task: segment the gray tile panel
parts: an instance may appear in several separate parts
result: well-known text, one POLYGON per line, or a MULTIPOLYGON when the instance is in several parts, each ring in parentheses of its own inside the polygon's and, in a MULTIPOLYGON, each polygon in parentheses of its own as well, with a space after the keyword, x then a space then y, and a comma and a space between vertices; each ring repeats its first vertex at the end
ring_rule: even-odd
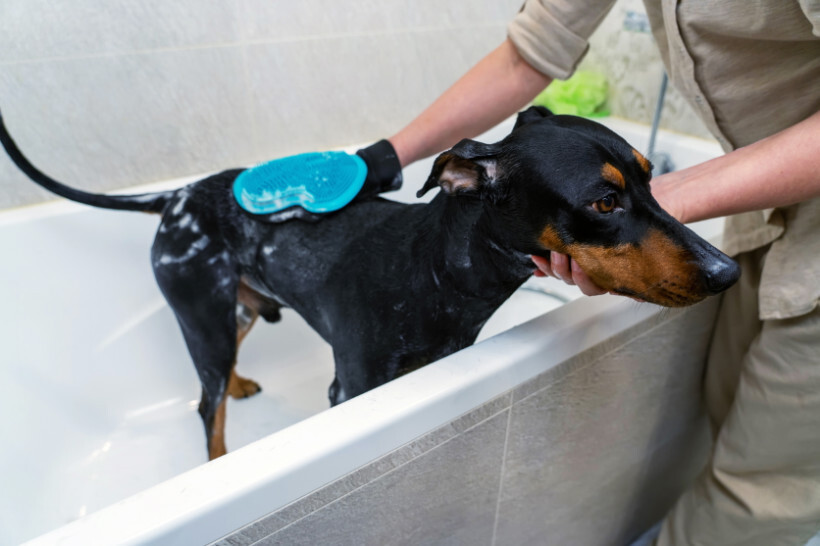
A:
MULTIPOLYGON (((683 486, 696 475, 704 462, 709 440, 701 405, 701 377, 716 300, 684 312, 662 313, 660 321, 652 320, 644 333, 618 339, 614 349, 598 353, 592 361, 583 353, 568 363, 572 369, 552 383, 514 403, 498 518, 497 544, 582 544, 591 546, 622 543, 663 515, 683 486)), ((544 378, 535 378, 535 383, 544 384, 544 378)))
MULTIPOLYGON (((510 397, 509 393, 494 399, 446 425, 427 434, 313 493, 217 542, 222 545, 252 544, 266 537, 265 543, 308 543, 311 538, 320 541, 313 544, 336 544, 324 541, 325 526, 336 527, 330 522, 351 510, 351 503, 359 508, 358 515, 366 522, 372 520, 367 511, 374 510, 384 518, 403 518, 408 526, 409 512, 418 511, 416 525, 427 526, 425 522, 436 520, 427 511, 439 512, 436 504, 444 503, 451 487, 461 495, 478 488, 483 496, 479 507, 486 522, 481 528, 490 538, 495 509, 510 397), (438 497, 433 503, 419 499, 430 487, 429 498, 438 497), (383 503, 393 503, 396 513, 385 507, 378 508, 383 503), (420 502, 422 506, 410 508, 411 502, 420 502), (390 501, 391 495, 398 495, 400 499, 390 501), (318 529, 323 535, 316 535, 318 529)), ((356 538, 378 540, 362 530, 344 526, 348 538, 340 536, 341 531, 327 530, 343 542, 356 538)), ((454 507, 443 523, 448 525, 451 518, 472 518, 472 508, 454 507)), ((385 521, 378 532, 392 534, 393 523, 385 521)), ((403 527, 406 539, 410 540, 418 531, 403 527)), ((451 531, 439 529, 442 537, 451 531)))
POLYGON ((347 545, 435 544, 470 545, 490 544, 491 540, 508 415, 507 410, 405 464, 272 535, 264 540, 262 544, 312 545, 347 545))

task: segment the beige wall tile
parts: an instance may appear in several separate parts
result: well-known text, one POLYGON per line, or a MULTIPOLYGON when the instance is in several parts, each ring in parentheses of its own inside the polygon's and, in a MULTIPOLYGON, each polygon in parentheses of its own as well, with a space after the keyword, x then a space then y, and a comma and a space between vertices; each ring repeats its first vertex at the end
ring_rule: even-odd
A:
MULTIPOLYGON (((8 128, 22 150, 34 164, 57 179, 89 191, 103 191, 235 166, 250 161, 252 143, 247 112, 240 49, 236 48, 196 49, 58 61, 18 63, 5 66, 0 71, 0 97, 4 97, 3 114, 8 128)), ((16 169, 3 153, 0 160, 0 209, 42 200, 46 195, 16 169)))
MULTIPOLYGON (((625 30, 623 23, 628 11, 644 13, 642 0, 619 0, 591 38, 589 53, 578 68, 606 74, 610 85, 610 106, 612 114, 651 125, 658 98, 664 67, 652 34, 625 30)), ((667 90, 661 122, 662 128, 711 139, 709 132, 681 95, 670 85, 667 90)))
POLYGON ((239 31, 235 0, 214 2, 151 0, 124 2, 106 2, 98 0, 73 0, 69 2, 56 2, 49 0, 4 0, 0 5, 0 62, 81 56, 96 56, 163 48, 198 47, 237 42, 239 31))
POLYGON ((327 36, 394 33, 409 30, 426 30, 458 28, 491 25, 505 25, 514 16, 521 4, 520 0, 391 0, 359 0, 355 2, 341 2, 337 0, 304 0, 297 2, 272 2, 265 0, 239 0, 241 7, 243 34, 246 39, 252 41, 286 41, 296 39, 320 39, 327 36))
POLYGON ((391 135, 408 122, 450 85, 459 74, 465 71, 503 39, 503 27, 484 27, 479 33, 471 29, 337 37, 330 39, 249 45, 247 51, 249 86, 259 144, 259 159, 385 138, 391 135), (437 62, 426 62, 435 57, 437 62))

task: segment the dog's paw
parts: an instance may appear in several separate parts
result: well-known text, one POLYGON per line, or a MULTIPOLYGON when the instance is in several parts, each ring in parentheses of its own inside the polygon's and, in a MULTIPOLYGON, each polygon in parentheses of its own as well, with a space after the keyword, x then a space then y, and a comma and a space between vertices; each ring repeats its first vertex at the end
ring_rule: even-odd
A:
POLYGON ((256 394, 262 390, 259 384, 252 380, 239 376, 234 372, 231 376, 228 387, 228 394, 235 399, 247 398, 256 394))

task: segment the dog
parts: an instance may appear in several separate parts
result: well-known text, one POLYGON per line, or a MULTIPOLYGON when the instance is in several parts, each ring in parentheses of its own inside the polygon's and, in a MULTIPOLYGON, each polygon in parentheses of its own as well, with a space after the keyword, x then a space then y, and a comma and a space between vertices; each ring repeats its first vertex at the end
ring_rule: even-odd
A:
POLYGON ((535 271, 530 255, 546 256, 551 249, 570 255, 593 281, 608 291, 669 307, 687 306, 729 288, 740 276, 736 263, 662 210, 650 193, 651 164, 621 137, 598 123, 579 117, 556 115, 539 106, 520 113, 512 132, 499 143, 488 144, 466 139, 438 156, 419 196, 437 187, 441 191, 427 204, 404 204, 377 197, 359 199, 318 221, 262 222, 243 212, 233 198, 232 183, 242 169, 226 170, 173 191, 127 196, 94 195, 65 186, 37 170, 20 152, 0 119, 0 140, 15 164, 33 181, 63 197, 96 207, 156 213, 162 217, 150 254, 157 284, 176 317, 203 388, 199 409, 204 424, 209 459, 226 454, 224 437, 226 394, 240 399, 258 393, 260 385, 235 373, 237 349, 259 315, 267 322, 280 321, 280 308, 291 307, 334 348, 335 377, 328 391, 333 406, 472 344, 489 316, 535 271))

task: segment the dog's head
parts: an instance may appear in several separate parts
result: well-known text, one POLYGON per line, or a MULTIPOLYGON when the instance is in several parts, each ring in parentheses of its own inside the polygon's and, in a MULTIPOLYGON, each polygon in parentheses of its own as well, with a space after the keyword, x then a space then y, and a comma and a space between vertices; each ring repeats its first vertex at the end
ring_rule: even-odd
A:
POLYGON ((565 253, 578 263, 593 281, 606 290, 670 307, 690 305, 730 287, 740 275, 736 263, 662 210, 650 192, 651 165, 648 160, 619 136, 598 123, 572 116, 553 115, 543 107, 534 107, 521 113, 511 134, 496 145, 464 140, 437 158, 430 176, 419 195, 437 186, 451 196, 482 199, 495 224, 502 227, 508 243, 521 252, 547 256, 549 249, 565 253))

